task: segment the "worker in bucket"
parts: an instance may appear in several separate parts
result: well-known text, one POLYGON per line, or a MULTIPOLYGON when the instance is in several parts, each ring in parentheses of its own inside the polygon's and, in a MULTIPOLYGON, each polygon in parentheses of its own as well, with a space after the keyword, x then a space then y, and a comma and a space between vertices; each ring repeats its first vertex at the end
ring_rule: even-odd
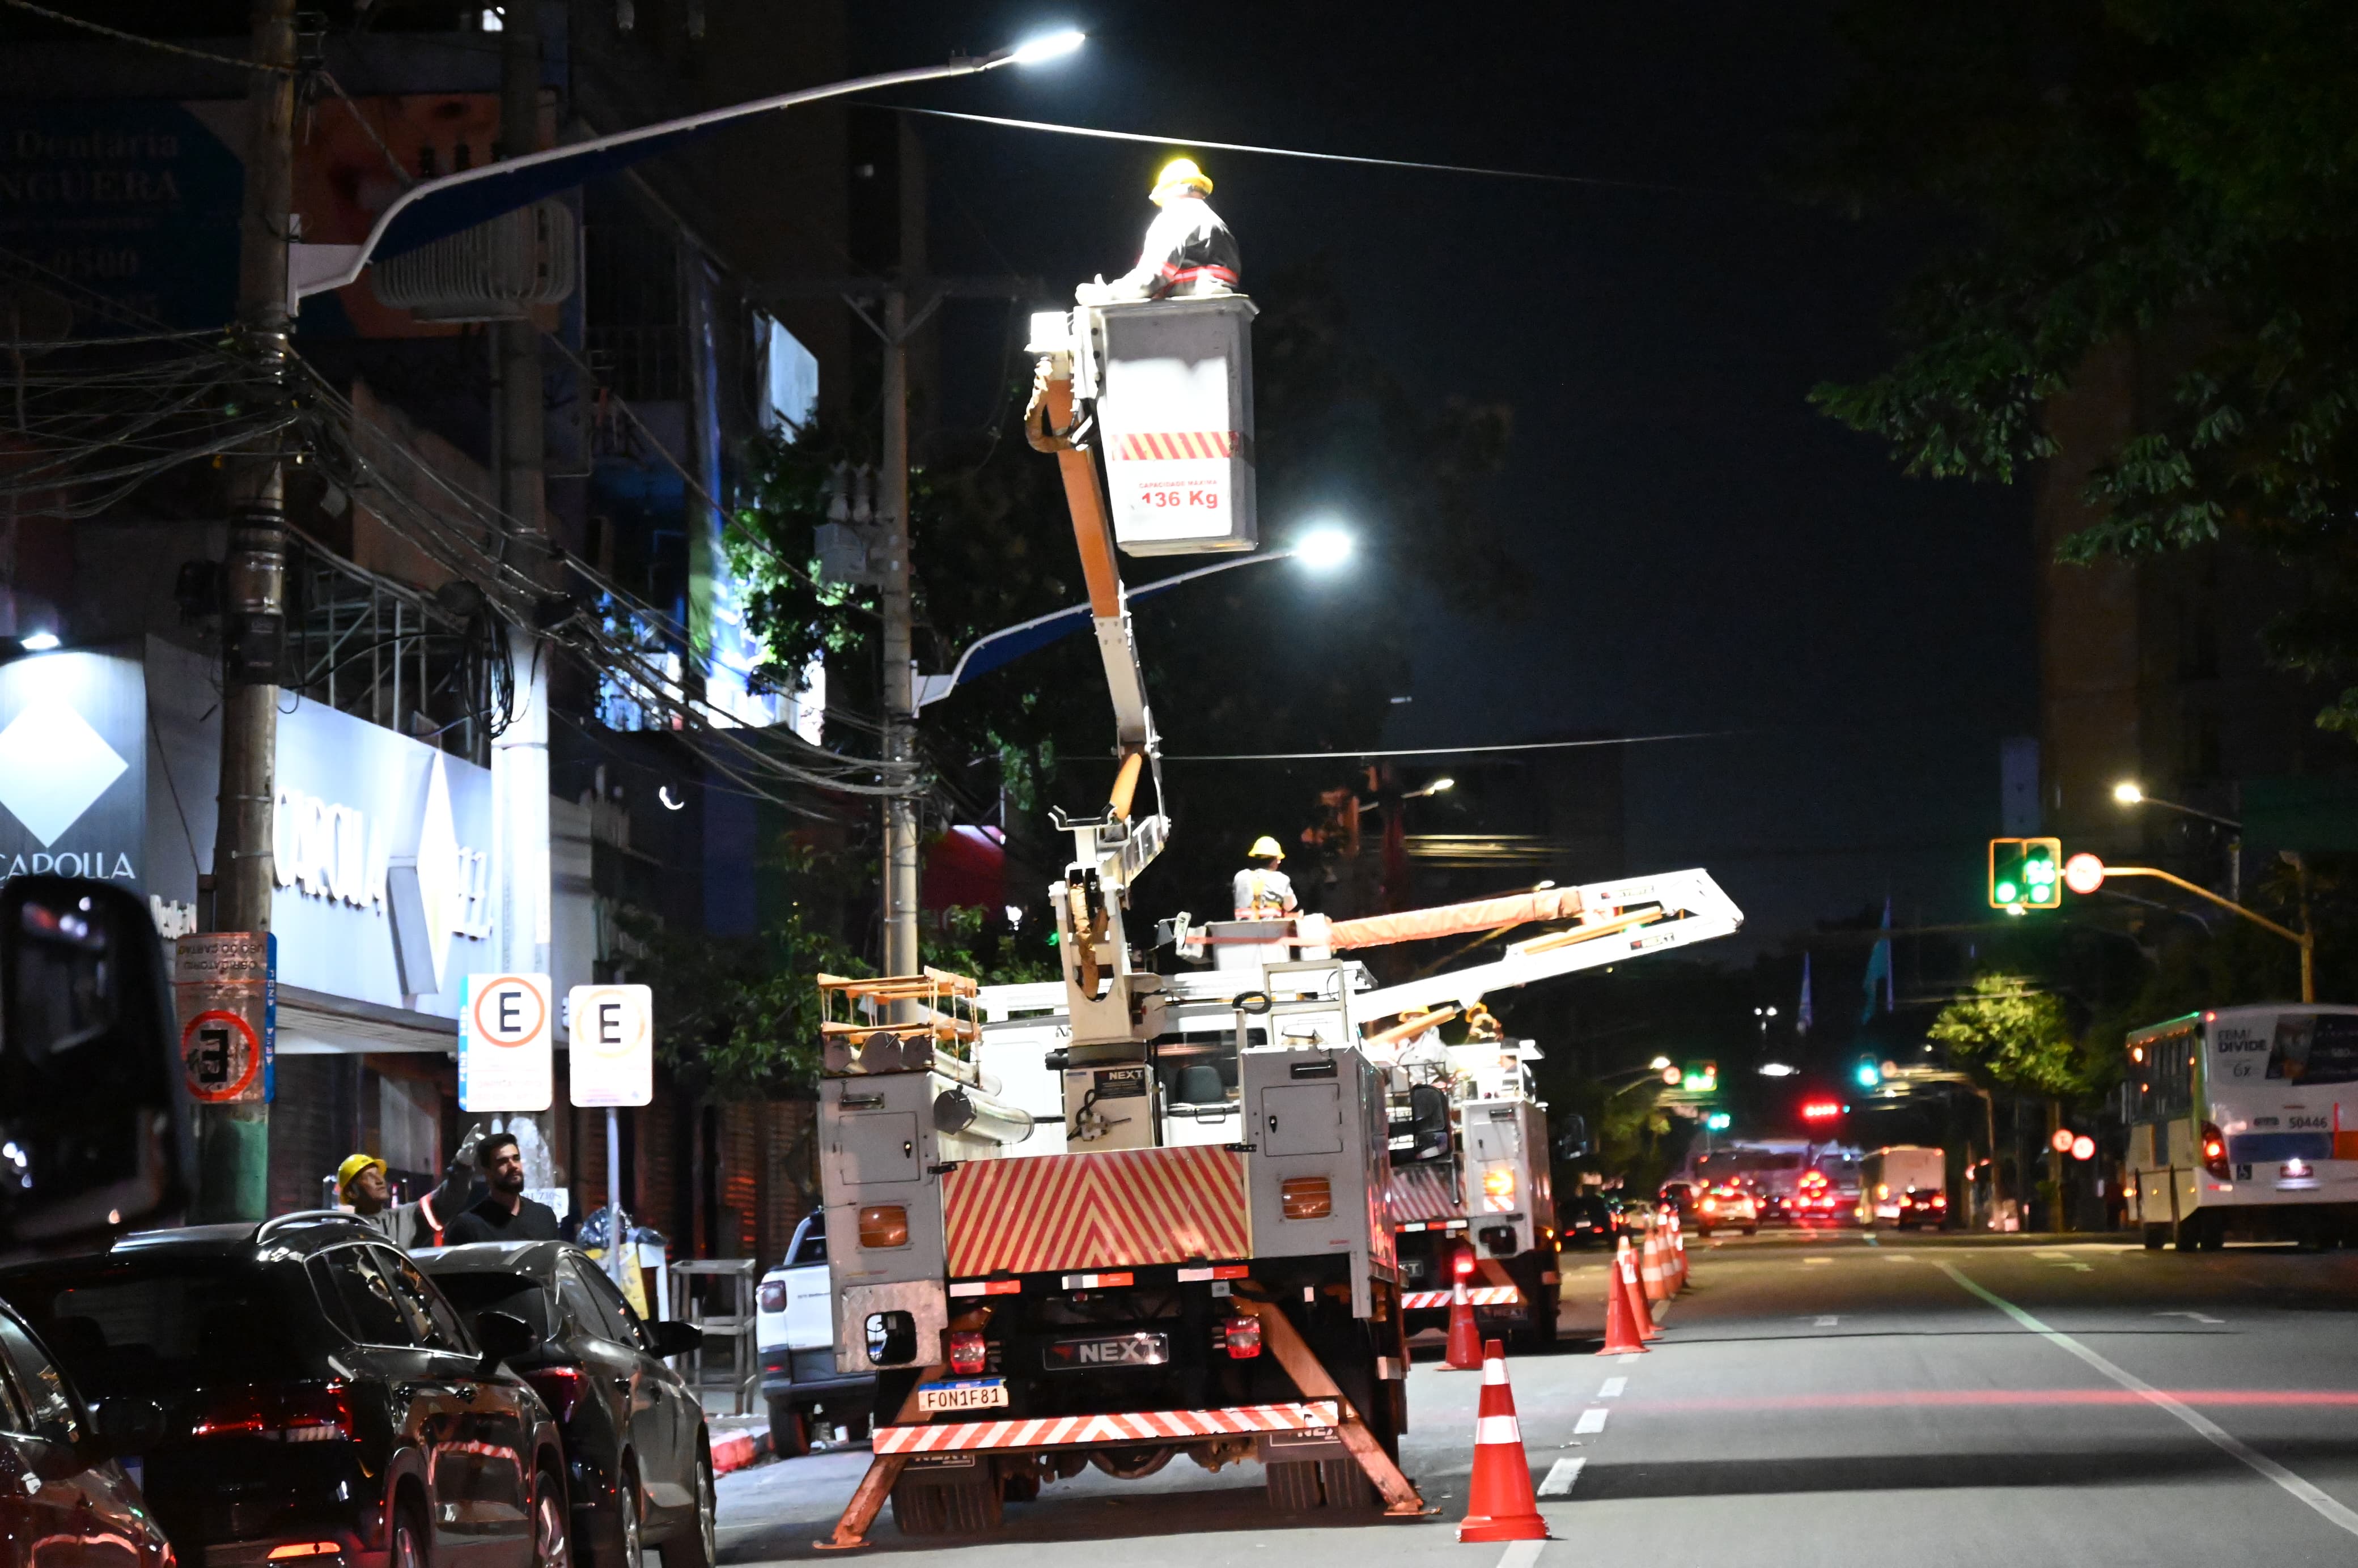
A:
POLYGON ((1129 273, 1109 284, 1101 279, 1080 287, 1076 295, 1081 304, 1227 295, 1237 290, 1240 269, 1239 252, 1231 232, 1206 200, 1214 183, 1191 158, 1180 157, 1167 164, 1157 178, 1150 198, 1160 210, 1148 227, 1139 264, 1129 273))
POLYGON ((1284 856, 1275 838, 1265 835, 1257 839, 1249 852, 1249 866, 1236 874, 1232 883, 1236 920, 1270 920, 1286 918, 1297 913, 1300 907, 1289 877, 1278 869, 1284 856))

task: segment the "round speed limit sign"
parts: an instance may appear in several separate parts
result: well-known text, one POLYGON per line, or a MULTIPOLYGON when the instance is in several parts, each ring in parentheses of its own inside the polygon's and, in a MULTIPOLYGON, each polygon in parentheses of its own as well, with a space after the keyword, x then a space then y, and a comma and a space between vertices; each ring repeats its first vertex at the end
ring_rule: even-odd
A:
POLYGON ((189 1096, 200 1103, 227 1103, 259 1098, 256 1090, 263 1054, 260 1039, 254 1026, 239 1012, 215 1009, 197 1013, 182 1027, 181 1055, 189 1096))

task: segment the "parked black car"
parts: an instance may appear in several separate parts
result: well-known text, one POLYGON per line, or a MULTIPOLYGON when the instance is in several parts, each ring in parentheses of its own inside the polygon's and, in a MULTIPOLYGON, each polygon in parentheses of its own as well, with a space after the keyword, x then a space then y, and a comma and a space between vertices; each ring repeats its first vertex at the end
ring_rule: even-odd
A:
POLYGON ((348 1214, 300 1213, 264 1223, 203 1226, 124 1237, 105 1253, 0 1270, 0 1296, 18 1309, 81 1390, 101 1399, 154 1399, 164 1414, 155 1440, 136 1454, 146 1499, 185 1568, 569 1568, 572 1539, 558 1428, 536 1392, 501 1363, 533 1347, 533 1331, 513 1316, 486 1312, 467 1323, 408 1258, 348 1214))
POLYGON ((77 1568, 174 1568, 174 1555, 125 1466, 116 1459, 127 1441, 152 1441, 162 1422, 161 1411, 145 1400, 112 1400, 94 1411, 85 1406, 70 1379, 26 1323, 0 1303, 0 1563, 8 1568, 41 1568, 62 1560, 77 1568))
POLYGON ((557 1241, 467 1244, 417 1254, 418 1261, 462 1311, 507 1313, 529 1324, 540 1336, 536 1347, 509 1364, 538 1390, 557 1418, 569 1464, 575 1533, 597 1568, 639 1568, 643 1545, 656 1544, 665 1568, 712 1568, 715 1548, 715 1495, 708 1432, 699 1400, 664 1359, 697 1348, 702 1331, 683 1322, 639 1320, 616 1284, 578 1249, 557 1241))

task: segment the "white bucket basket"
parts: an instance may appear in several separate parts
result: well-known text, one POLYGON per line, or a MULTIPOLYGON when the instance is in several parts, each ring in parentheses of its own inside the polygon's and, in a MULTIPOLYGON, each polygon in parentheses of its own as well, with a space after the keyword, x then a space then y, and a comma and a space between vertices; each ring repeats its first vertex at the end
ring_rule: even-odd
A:
POLYGON ((1079 313, 1088 319, 1098 442, 1105 456, 1116 542, 1126 554, 1141 556, 1250 550, 1257 543, 1254 471, 1250 323, 1258 309, 1246 296, 1228 296, 1105 305, 1079 313))

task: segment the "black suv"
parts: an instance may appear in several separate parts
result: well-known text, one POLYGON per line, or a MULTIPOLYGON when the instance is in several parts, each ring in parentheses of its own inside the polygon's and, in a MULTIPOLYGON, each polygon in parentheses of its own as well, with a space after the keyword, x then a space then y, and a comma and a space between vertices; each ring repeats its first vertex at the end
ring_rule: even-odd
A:
POLYGON ((714 1568, 715 1489, 708 1426, 699 1399, 663 1358, 693 1351, 702 1343, 702 1331, 682 1321, 640 1321, 617 1285, 579 1249, 558 1241, 466 1244, 419 1253, 417 1260, 446 1295, 467 1312, 493 1311, 515 1315, 535 1330, 541 1341, 532 1352, 511 1358, 510 1365, 538 1390, 559 1422, 569 1460, 576 1539, 595 1568, 641 1568, 644 1545, 658 1544, 663 1568, 714 1568))
POLYGON ((534 1346, 532 1329, 511 1315, 486 1312, 468 1325, 407 1257, 348 1215, 304 1212, 264 1223, 205 1226, 127 1236, 102 1255, 24 1264, 0 1271, 0 1295, 17 1308, 90 1396, 156 1400, 165 1411, 164 1434, 139 1454, 145 1496, 183 1563, 211 1568, 566 1568, 571 1554, 564 1467, 557 1426, 536 1392, 500 1363, 534 1346))

